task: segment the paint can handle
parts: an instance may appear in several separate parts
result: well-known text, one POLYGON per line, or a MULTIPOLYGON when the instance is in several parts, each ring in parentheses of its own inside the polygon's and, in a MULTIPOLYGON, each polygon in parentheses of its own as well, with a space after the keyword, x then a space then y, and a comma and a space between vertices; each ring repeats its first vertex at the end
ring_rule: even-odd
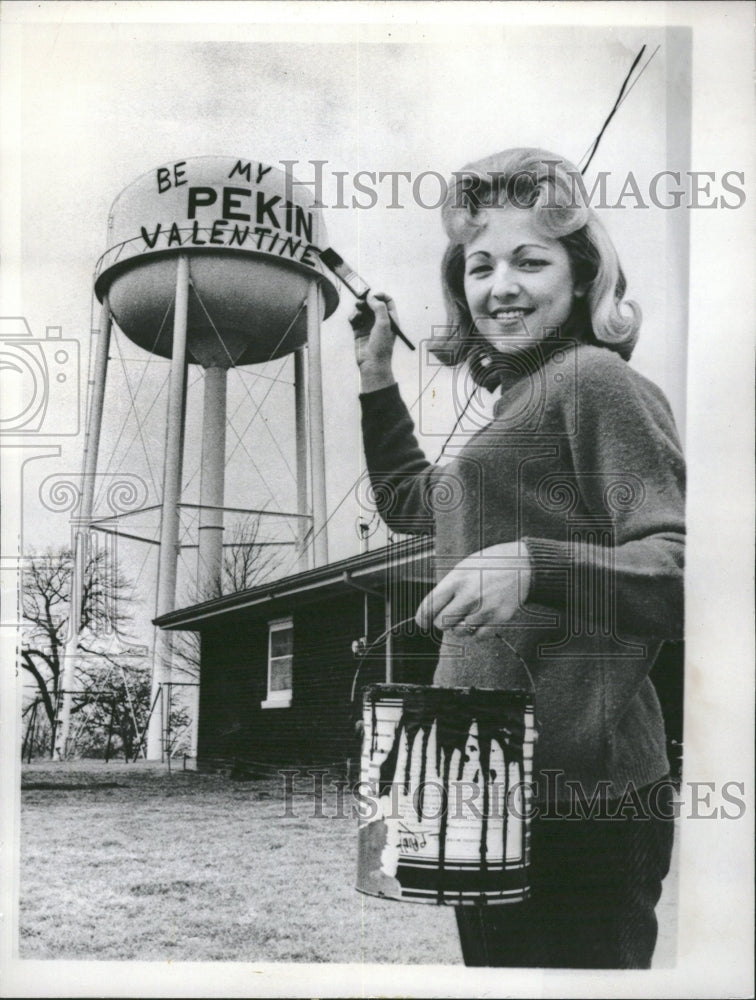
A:
MULTIPOLYGON (((364 659, 370 651, 391 633, 415 620, 413 615, 393 624, 390 628, 385 630, 373 641, 358 652, 359 662, 353 678, 349 702, 354 703, 357 682, 364 659)), ((529 667, 524 659, 509 641, 497 631, 496 636, 502 641, 521 663, 527 676, 531 693, 535 700, 536 689, 533 677, 529 667)))

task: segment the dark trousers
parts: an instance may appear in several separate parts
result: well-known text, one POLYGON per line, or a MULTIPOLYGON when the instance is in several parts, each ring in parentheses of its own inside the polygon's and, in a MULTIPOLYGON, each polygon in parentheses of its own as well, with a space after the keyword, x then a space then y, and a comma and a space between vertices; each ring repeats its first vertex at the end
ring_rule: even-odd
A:
POLYGON ((666 783, 639 790, 638 795, 648 818, 578 819, 533 817, 531 829, 531 898, 521 903, 455 908, 465 965, 472 966, 649 969, 657 938, 657 923, 654 910, 661 893, 661 884, 669 869, 673 841, 672 788, 666 783))

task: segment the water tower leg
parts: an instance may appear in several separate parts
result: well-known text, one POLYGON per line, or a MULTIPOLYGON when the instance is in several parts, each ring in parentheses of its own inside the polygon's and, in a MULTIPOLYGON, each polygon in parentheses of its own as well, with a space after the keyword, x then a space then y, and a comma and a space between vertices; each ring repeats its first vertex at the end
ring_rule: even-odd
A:
POLYGON ((198 567, 198 589, 197 600, 204 600, 221 595, 221 588, 224 518, 223 514, 225 467, 226 431, 227 369, 223 367, 208 367, 204 374, 204 404, 202 437, 199 532, 198 567))
POLYGON ((307 544, 307 537, 309 522, 304 518, 309 514, 308 499, 307 412, 307 390, 306 347, 297 348, 294 354, 296 453, 297 499, 297 513, 301 516, 298 523, 299 570, 304 571, 310 568, 309 551, 307 544))
POLYGON ((313 535, 313 553, 315 566, 325 565, 328 561, 326 494, 321 350, 320 339, 321 295, 317 280, 309 284, 307 300, 307 333, 309 356, 309 378, 308 382, 311 456, 313 535))
POLYGON ((88 525, 93 513, 95 481, 102 421, 109 350, 112 326, 112 319, 109 307, 109 299, 107 293, 103 298, 93 381, 93 396, 88 421, 84 458, 84 476, 81 518, 88 525))
MULTIPOLYGON (((178 257, 169 394, 168 398, 159 561, 156 609, 158 617, 174 609, 176 591, 176 576, 179 550, 180 506, 186 378, 186 345, 189 286, 189 259, 183 254, 178 257)), ((156 634, 153 667, 151 705, 162 688, 163 695, 158 699, 149 723, 147 745, 147 755, 149 760, 162 760, 164 751, 164 736, 168 720, 168 686, 171 680, 172 638, 170 632, 158 629, 156 634)))
POLYGON ((80 634, 80 626, 83 579, 89 557, 89 533, 93 512, 95 479, 97 466, 112 324, 107 293, 103 298, 93 376, 91 400, 87 423, 83 459, 83 476, 81 504, 74 542, 74 558, 70 594, 69 633, 65 649, 62 685, 61 709, 55 741, 55 755, 62 759, 67 756, 73 693, 76 677, 77 653, 80 634))

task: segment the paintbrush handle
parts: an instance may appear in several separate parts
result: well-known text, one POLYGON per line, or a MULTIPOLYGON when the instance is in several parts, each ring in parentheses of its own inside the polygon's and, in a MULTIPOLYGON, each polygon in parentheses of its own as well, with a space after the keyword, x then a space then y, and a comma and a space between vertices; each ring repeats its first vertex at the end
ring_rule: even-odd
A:
MULTIPOLYGON (((338 253, 331 248, 317 251, 323 264, 336 275, 357 300, 366 300, 370 290, 366 283, 359 276, 343 259, 338 253), (360 292, 355 286, 356 282, 363 288, 360 292)), ((390 325, 393 334, 404 342, 413 352, 416 348, 412 343, 403 333, 399 327, 389 315, 390 325)))
MULTIPOLYGON (((416 350, 415 345, 407 338, 398 325, 389 314, 390 328, 393 334, 405 343, 408 348, 414 351, 416 350)), ((367 296, 369 293, 369 289, 366 289, 363 293, 356 295, 357 298, 366 301, 367 296)))
POLYGON ((390 321, 390 327, 393 333, 407 345, 413 351, 416 349, 414 344, 407 338, 391 317, 389 317, 390 321))

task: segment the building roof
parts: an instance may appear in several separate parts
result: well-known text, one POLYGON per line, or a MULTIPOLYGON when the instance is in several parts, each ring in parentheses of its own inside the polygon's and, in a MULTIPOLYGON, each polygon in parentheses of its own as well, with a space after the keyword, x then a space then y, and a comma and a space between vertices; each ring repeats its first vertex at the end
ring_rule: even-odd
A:
POLYGON ((332 594, 343 593, 355 589, 385 597, 388 570, 395 572, 400 569, 404 578, 432 582, 430 560, 433 553, 433 537, 419 536, 397 542, 382 548, 279 579, 267 581, 251 589, 219 597, 167 613, 154 619, 152 623, 164 629, 197 631, 222 623, 226 617, 243 611, 246 615, 258 613, 263 616, 332 594))

